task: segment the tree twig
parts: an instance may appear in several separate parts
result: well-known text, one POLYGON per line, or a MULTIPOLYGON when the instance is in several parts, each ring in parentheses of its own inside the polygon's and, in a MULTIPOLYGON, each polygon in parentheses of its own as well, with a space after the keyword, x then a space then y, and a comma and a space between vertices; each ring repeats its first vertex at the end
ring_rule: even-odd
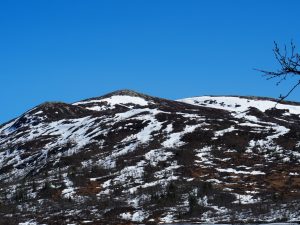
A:
MULTIPOLYGON (((274 71, 263 70, 259 69, 254 69, 260 72, 265 76, 267 80, 274 79, 278 78, 280 80, 275 84, 278 85, 287 79, 287 78, 295 76, 300 76, 300 56, 296 51, 296 47, 292 40, 290 46, 290 51, 287 50, 287 46, 285 45, 283 50, 281 50, 276 42, 274 42, 274 48, 273 50, 275 58, 281 67, 278 70, 274 71)), ((289 96, 296 88, 296 87, 300 85, 300 79, 289 91, 286 95, 280 95, 279 99, 276 105, 281 102, 289 96)))

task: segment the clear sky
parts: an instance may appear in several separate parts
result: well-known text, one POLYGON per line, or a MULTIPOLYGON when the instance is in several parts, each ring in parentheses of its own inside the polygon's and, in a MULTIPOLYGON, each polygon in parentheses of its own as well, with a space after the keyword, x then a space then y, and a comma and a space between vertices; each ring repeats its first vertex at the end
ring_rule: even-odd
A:
MULTIPOLYGON (((32 107, 45 101, 60 101, 69 102, 97 96, 119 89, 131 89, 153 95, 173 99, 203 95, 253 95, 277 97, 287 91, 292 83, 284 83, 277 88, 274 81, 267 81, 253 68, 276 69, 276 64, 272 51, 274 40, 281 44, 289 43, 291 39, 300 47, 300 1, 296 0, 194 0, 119 0, 80 0, 35 0, 20 1, 10 0, 0 2, 0 124, 17 116, 32 107)), ((290 100, 300 101, 300 88, 291 95, 290 100)))

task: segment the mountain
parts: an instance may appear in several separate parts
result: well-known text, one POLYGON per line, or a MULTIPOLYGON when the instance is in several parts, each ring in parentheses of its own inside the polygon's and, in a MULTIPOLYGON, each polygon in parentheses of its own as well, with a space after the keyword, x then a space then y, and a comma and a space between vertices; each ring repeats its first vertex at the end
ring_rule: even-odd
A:
POLYGON ((0 224, 11 225, 62 224, 147 224, 185 222, 225 223, 238 222, 277 222, 282 221, 293 222, 300 221, 300 104, 295 102, 284 102, 276 104, 276 100, 268 98, 233 96, 201 96, 174 101, 142 94, 128 90, 120 90, 101 97, 88 99, 70 104, 58 102, 47 102, 28 111, 19 117, 0 126, 0 224))

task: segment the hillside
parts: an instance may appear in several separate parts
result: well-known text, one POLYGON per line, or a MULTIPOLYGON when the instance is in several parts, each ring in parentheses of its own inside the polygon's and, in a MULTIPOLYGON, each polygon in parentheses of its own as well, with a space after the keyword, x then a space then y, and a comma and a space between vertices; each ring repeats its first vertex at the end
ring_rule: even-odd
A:
POLYGON ((188 98, 175 101, 146 95, 128 90, 121 90, 100 97, 88 99, 71 104, 56 102, 44 103, 28 111, 19 117, 0 126, 0 224, 12 225, 23 224, 92 224, 169 223, 182 221, 214 223, 243 222, 295 222, 300 220, 300 103, 284 102, 276 105, 276 101, 270 98, 231 96, 205 96, 188 98))

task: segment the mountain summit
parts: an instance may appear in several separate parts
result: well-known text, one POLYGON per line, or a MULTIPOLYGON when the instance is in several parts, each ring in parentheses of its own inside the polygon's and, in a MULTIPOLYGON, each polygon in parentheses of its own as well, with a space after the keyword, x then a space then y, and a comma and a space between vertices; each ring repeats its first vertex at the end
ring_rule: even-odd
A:
POLYGON ((207 223, 300 221, 300 103, 289 102, 276 104, 276 100, 267 98, 232 96, 205 96, 182 99, 174 101, 142 94, 128 90, 121 90, 100 97, 87 99, 70 104, 57 102, 42 104, 28 111, 19 117, 0 126, 0 224, 111 224, 197 222, 207 223))

